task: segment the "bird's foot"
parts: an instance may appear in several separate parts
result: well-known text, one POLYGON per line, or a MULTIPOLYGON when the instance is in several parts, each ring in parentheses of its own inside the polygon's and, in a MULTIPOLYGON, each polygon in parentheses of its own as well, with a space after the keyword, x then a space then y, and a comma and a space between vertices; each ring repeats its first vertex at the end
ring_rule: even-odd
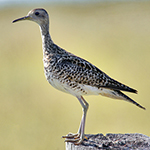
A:
POLYGON ((64 136, 61 137, 64 138, 65 138, 65 142, 70 142, 76 144, 74 145, 78 145, 81 144, 84 138, 84 136, 81 136, 79 133, 75 134, 69 133, 68 135, 64 136))

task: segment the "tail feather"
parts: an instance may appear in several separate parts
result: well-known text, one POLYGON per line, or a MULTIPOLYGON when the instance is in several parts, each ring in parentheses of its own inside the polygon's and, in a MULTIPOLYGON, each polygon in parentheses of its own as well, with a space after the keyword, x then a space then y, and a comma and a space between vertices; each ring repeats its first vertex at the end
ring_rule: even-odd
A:
POLYGON ((113 85, 101 86, 99 86, 107 89, 111 89, 115 91, 119 91, 119 90, 133 93, 137 94, 138 92, 138 91, 125 85, 121 84, 120 86, 113 85))
POLYGON ((142 106, 136 102, 126 95, 120 91, 118 90, 114 90, 115 92, 125 100, 136 105, 137 106, 145 110, 146 108, 142 106))
POLYGON ((129 86, 126 85, 121 83, 122 82, 119 82, 107 76, 107 81, 105 85, 100 85, 100 87, 106 88, 119 91, 121 91, 119 90, 129 92, 136 93, 137 95, 137 90, 134 89, 129 87, 129 86))

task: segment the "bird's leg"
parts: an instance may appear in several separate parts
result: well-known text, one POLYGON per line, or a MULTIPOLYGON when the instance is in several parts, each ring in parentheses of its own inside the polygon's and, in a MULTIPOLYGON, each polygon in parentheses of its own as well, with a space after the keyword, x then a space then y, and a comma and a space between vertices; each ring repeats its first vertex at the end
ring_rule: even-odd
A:
MULTIPOLYGON (((84 102, 84 106, 82 106, 83 108, 83 113, 82 118, 78 132, 79 134, 83 136, 84 139, 84 135, 81 134, 84 133, 85 127, 86 116, 89 105, 81 95, 82 102, 83 101, 84 102)), ((82 104, 81 103, 81 105, 82 105, 82 104)))
POLYGON ((79 144, 83 141, 84 137, 85 124, 86 116, 89 105, 82 96, 78 97, 77 97, 79 101, 82 106, 83 110, 83 113, 81 121, 78 132, 77 134, 73 134, 69 133, 68 135, 62 137, 67 139, 64 141, 67 142, 73 142, 75 144, 79 144))

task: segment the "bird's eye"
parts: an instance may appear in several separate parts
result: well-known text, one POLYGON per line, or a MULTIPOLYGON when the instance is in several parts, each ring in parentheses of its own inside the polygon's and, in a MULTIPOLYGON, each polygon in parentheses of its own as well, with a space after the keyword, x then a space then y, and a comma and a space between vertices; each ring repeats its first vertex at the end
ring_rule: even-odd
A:
POLYGON ((39 14, 39 12, 35 12, 35 15, 38 16, 39 14))

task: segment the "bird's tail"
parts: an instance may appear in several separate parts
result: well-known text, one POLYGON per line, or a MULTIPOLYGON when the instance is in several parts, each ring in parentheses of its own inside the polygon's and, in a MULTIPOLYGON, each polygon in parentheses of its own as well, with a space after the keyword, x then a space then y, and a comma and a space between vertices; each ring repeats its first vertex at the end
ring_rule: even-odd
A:
POLYGON ((115 99, 119 99, 127 101, 134 104, 139 107, 143 109, 145 109, 145 108, 136 102, 126 95, 119 90, 110 89, 104 88, 103 88, 99 91, 99 95, 100 94, 103 96, 109 97, 115 99))
POLYGON ((124 100, 134 104, 139 107, 145 110, 146 108, 142 106, 136 102, 126 95, 120 91, 118 90, 112 90, 115 92, 113 93, 119 96, 118 99, 123 99, 124 100), (119 97, 120 97, 121 98, 119 98, 119 97))

